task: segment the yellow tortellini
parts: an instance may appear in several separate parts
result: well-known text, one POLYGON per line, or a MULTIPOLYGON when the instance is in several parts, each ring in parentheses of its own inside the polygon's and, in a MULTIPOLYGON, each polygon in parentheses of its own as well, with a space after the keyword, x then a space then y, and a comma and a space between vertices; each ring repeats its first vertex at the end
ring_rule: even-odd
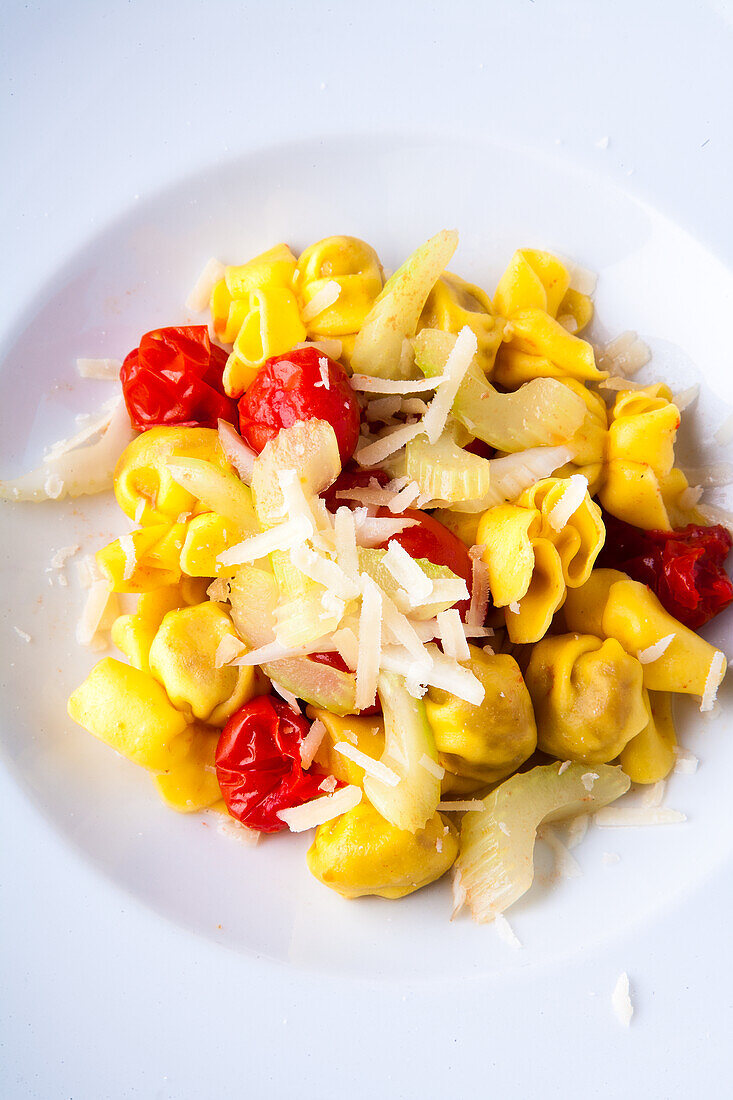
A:
POLYGON ((345 897, 352 898, 368 895, 375 895, 390 899, 401 898, 429 884, 442 876, 455 861, 458 851, 458 836, 455 827, 436 812, 423 829, 413 833, 399 829, 387 822, 365 799, 353 809, 318 827, 314 841, 307 855, 308 868, 316 878, 345 897))
POLYGON ((167 771, 187 754, 191 740, 186 717, 173 706, 163 688, 151 674, 112 658, 103 658, 92 670, 86 679, 71 695, 68 702, 68 715, 89 732, 135 763, 153 771, 167 771))
POLYGON ((298 260, 293 283, 302 305, 304 316, 308 316, 308 306, 315 296, 331 282, 335 282, 340 290, 337 299, 306 322, 308 333, 315 338, 319 336, 333 337, 356 336, 383 286, 383 274, 378 255, 372 247, 362 240, 348 236, 333 236, 314 243, 301 254, 298 260))
POLYGON ((567 634, 547 637, 534 646, 526 674, 526 682, 534 707, 538 733, 538 747, 554 757, 592 764, 602 764, 615 759, 626 745, 647 726, 649 718, 644 700, 642 666, 613 638, 602 640, 591 635, 567 634))
POLYGON ((359 765, 334 750, 333 746, 341 742, 349 743, 374 760, 379 760, 384 752, 385 744, 384 724, 380 716, 367 716, 363 717, 354 715, 339 716, 319 707, 307 707, 308 718, 321 720, 326 727, 327 735, 322 741, 315 758, 316 762, 329 774, 333 775, 340 781, 350 785, 363 786, 364 772, 359 765))
POLYGON ((673 721, 670 695, 665 692, 648 692, 644 690, 644 699, 648 717, 648 723, 642 731, 629 741, 620 754, 620 762, 623 769, 632 781, 641 784, 652 784, 666 778, 674 766, 675 760, 676 735, 673 721))
POLYGON ((144 526, 175 523, 179 517, 202 510, 197 499, 174 480, 166 467, 168 460, 175 458, 193 458, 206 460, 222 470, 230 469, 220 444, 217 430, 208 428, 163 427, 151 429, 140 434, 125 448, 116 465, 114 476, 114 489, 117 502, 126 516, 144 526))
POLYGON ((600 510, 586 492, 577 508, 562 526, 557 525, 555 508, 560 504, 565 493, 574 491, 569 480, 554 477, 541 480, 521 495, 515 504, 498 505, 484 513, 478 526, 477 543, 485 547, 482 557, 488 568, 490 590, 495 606, 505 608, 506 624, 511 642, 533 643, 544 636, 556 611, 562 606, 568 588, 577 588, 588 579, 597 556, 603 545, 605 533, 600 510))
POLYGON ((514 772, 535 751, 537 735, 531 701, 516 661, 510 655, 489 653, 470 645, 471 659, 465 664, 484 686, 485 695, 481 704, 473 705, 444 690, 431 687, 425 699, 427 717, 434 734, 442 765, 451 774, 474 781, 473 789, 498 781, 514 772))
POLYGON ((516 252, 499 282, 494 298, 494 310, 509 321, 504 331, 504 340, 497 353, 492 379, 509 389, 514 389, 536 377, 572 378, 594 382, 607 376, 597 368, 592 346, 569 331, 555 318, 571 319, 577 332, 589 322, 592 315, 592 305, 587 297, 569 289, 570 275, 562 263, 550 253, 525 249, 516 252))
POLYGON ((256 667, 223 665, 217 668, 216 659, 217 648, 226 637, 239 640, 229 615, 220 604, 208 601, 195 606, 170 611, 163 619, 150 648, 148 660, 151 673, 162 685, 174 706, 191 720, 196 719, 214 726, 223 726, 228 718, 261 690, 262 678, 256 667))
POLYGON ((501 342, 504 325, 503 319, 495 316, 488 296, 478 287, 450 273, 445 273, 436 283, 429 295, 418 322, 417 330, 435 329, 458 334, 466 325, 476 334, 478 346, 475 361, 487 375, 491 374, 498 347, 501 342))
POLYGON ((619 392, 610 413, 604 483, 600 491, 600 498, 604 508, 619 519, 642 529, 672 530, 695 520, 689 509, 684 507, 680 498, 689 485, 682 471, 674 467, 674 445, 680 421, 680 414, 666 385, 656 384, 643 389, 619 392))
POLYGON ((249 310, 250 296, 255 290, 269 289, 291 290, 296 263, 296 258, 286 244, 280 244, 254 258, 244 265, 227 267, 223 278, 214 287, 211 294, 210 307, 215 333, 223 343, 233 343, 249 310))
POLYGON ((231 575, 232 567, 223 566, 218 561, 218 556, 231 547, 244 539, 246 534, 238 525, 214 512, 205 512, 192 518, 187 524, 184 542, 180 554, 180 564, 183 572, 192 578, 204 578, 231 575))
POLYGON ((592 625, 597 636, 617 639, 628 653, 636 655, 665 640, 667 647, 654 659, 648 659, 642 665, 644 686, 651 691, 672 692, 702 696, 706 687, 717 687, 725 674, 726 664, 723 654, 693 631, 677 621, 665 610, 656 596, 648 587, 615 570, 595 570, 585 585, 570 593, 563 609, 565 622, 569 630, 589 629, 592 625))
POLYGON ((167 771, 157 774, 153 778, 158 791, 166 805, 180 812, 190 813, 211 807, 222 798, 215 767, 215 754, 221 731, 195 722, 188 729, 191 740, 185 756, 173 763, 167 771))
POLYGON ((142 593, 176 583, 181 577, 180 557, 186 535, 186 524, 174 523, 142 527, 114 541, 96 552, 96 560, 101 572, 112 584, 113 591, 123 593, 142 593))

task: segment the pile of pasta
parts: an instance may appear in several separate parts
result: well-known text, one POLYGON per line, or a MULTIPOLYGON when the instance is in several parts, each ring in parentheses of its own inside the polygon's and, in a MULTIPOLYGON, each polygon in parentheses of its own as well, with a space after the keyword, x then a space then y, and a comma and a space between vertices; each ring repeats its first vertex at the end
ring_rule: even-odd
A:
MULTIPOLYGON (((584 334, 594 317, 589 288, 556 256, 530 248, 516 251, 492 295, 446 270, 458 238, 446 232, 426 243, 386 282, 377 252, 355 237, 328 237, 296 256, 282 244, 240 266, 209 266, 205 289, 214 337, 229 350, 223 386, 231 399, 244 395, 266 361, 300 346, 316 346, 347 369, 362 404, 362 433, 355 457, 357 469, 382 475, 337 503, 365 513, 353 529, 359 564, 357 598, 337 596, 313 565, 307 586, 292 588, 292 570, 318 557, 342 568, 339 543, 315 502, 341 472, 338 464, 323 479, 298 471, 319 531, 302 539, 307 551, 288 560, 289 590, 275 555, 287 553, 274 535, 269 573, 237 549, 277 528, 252 501, 253 465, 235 432, 193 427, 156 427, 137 436, 123 451, 113 476, 116 499, 135 528, 96 553, 97 583, 109 594, 138 594, 137 609, 114 618, 110 637, 130 663, 105 657, 71 698, 69 711, 79 723, 152 772, 162 797, 177 810, 223 809, 214 758, 221 729, 240 706, 271 687, 304 703, 322 735, 310 758, 337 782, 370 795, 321 823, 308 859, 314 874, 344 894, 376 893, 395 898, 441 875, 457 859, 459 889, 480 919, 504 909, 507 899, 486 901, 475 873, 475 848, 497 822, 499 792, 542 771, 575 787, 560 800, 576 813, 596 807, 591 787, 614 761, 625 773, 608 801, 634 783, 651 784, 665 778, 675 763, 676 742, 671 701, 674 694, 696 695, 709 710, 727 666, 722 653, 667 612, 651 588, 614 568, 597 568, 608 514, 643 531, 668 531, 705 520, 674 452, 681 412, 664 384, 641 385, 625 377, 624 367, 639 366, 639 344, 600 356, 584 334), (359 715, 366 574, 399 619, 385 620, 375 677, 398 669, 435 742, 426 757, 436 785, 426 818, 397 837, 387 803, 374 795, 382 768, 409 779, 381 717, 359 715), (398 525, 406 503, 429 512, 465 543, 472 563, 471 606, 465 619, 440 619, 460 601, 399 600, 367 523, 380 524, 376 506, 389 507, 398 525), (324 608, 319 631, 346 662, 338 702, 288 686, 292 662, 307 659, 310 623, 304 614, 287 622, 281 605, 314 599, 324 608), (257 637, 250 610, 255 601, 271 632, 257 637), (405 649, 408 628, 426 650, 426 661, 405 649), (459 839, 450 796, 464 816, 459 839), (264 646, 259 666, 242 656, 264 646), (368 858, 379 835, 381 859, 368 858)), ((551 797, 542 813, 561 816, 551 797)))

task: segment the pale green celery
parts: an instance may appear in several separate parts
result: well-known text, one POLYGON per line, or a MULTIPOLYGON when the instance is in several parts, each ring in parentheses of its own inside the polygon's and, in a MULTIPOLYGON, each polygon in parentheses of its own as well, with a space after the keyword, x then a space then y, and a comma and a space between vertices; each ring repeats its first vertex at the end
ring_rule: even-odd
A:
POLYGON ((445 505, 453 511, 463 513, 479 513, 499 504, 516 500, 523 492, 544 478, 548 477, 572 458, 573 452, 571 448, 565 446, 534 448, 489 460, 487 464, 490 468, 490 486, 487 492, 480 497, 463 499, 445 505))
POLYGON ((457 246, 458 234, 454 231, 442 231, 420 246, 388 280, 367 317, 356 339, 351 359, 353 372, 391 379, 406 379, 415 376, 410 357, 404 357, 403 342, 415 334, 420 315, 432 288, 443 273, 457 246))
POLYGON ((574 764, 566 765, 554 763, 516 774, 502 783, 483 799, 484 810, 467 812, 462 820, 459 855, 455 864, 457 901, 464 896, 476 922, 488 922, 508 908, 530 888, 534 876, 533 855, 537 831, 541 824, 570 818, 597 810, 618 798, 628 790, 631 782, 619 766, 574 764))
MULTIPOLYGON (((340 715, 355 713, 355 679, 353 675, 317 662, 305 656, 288 658, 263 664, 262 668, 266 675, 305 701, 340 715)), ((278 588, 274 576, 269 572, 253 565, 239 568, 230 581, 230 594, 233 622, 239 634, 249 649, 256 649, 275 640, 275 614, 279 599, 278 588)))
POLYGON ((441 781, 419 762, 425 755, 437 765, 438 756, 433 733, 427 719, 424 703, 408 694, 403 677, 383 671, 378 678, 378 694, 382 706, 385 728, 385 749, 380 761, 400 776, 400 782, 392 787, 371 775, 364 776, 364 791, 374 807, 385 819, 396 827, 414 833, 423 828, 436 812, 440 797, 441 781))
MULTIPOLYGON (((539 378, 526 383, 513 393, 501 393, 490 384, 475 361, 469 368, 460 386, 451 411, 453 416, 473 435, 499 450, 512 453, 541 446, 556 446, 569 442, 585 419, 586 407, 581 397, 557 379, 539 378)), ((437 330, 423 329, 412 342, 417 365, 426 377, 433 377, 442 373, 456 339, 454 335, 437 330)))
POLYGON ((490 491, 490 462, 461 448, 454 440, 450 432, 444 432, 435 444, 431 444, 423 436, 408 442, 406 449, 406 475, 418 484, 422 496, 428 500, 449 504, 457 504, 483 497, 490 491))
MULTIPOLYGON (((357 547, 359 571, 365 573, 400 607, 400 586, 391 573, 382 562, 387 551, 379 549, 357 547)), ((417 563, 425 574, 432 580, 456 580, 460 578, 447 567, 435 564, 426 559, 416 559, 417 563)), ((437 601, 409 611, 411 617, 418 620, 429 620, 439 613, 453 606, 453 601, 437 601)))
POLYGON ((269 442, 254 462, 251 486, 257 516, 264 529, 284 521, 286 508, 278 474, 294 471, 307 501, 314 498, 334 481, 342 469, 336 436, 332 426, 326 421, 313 419, 306 422, 300 421, 288 428, 280 430, 275 439, 269 442))
POLYGON ((169 459, 166 465, 172 478, 200 501, 206 509, 218 514, 235 524, 246 535, 259 533, 261 528, 256 515, 250 490, 235 474, 215 466, 211 462, 196 458, 177 457, 169 459))

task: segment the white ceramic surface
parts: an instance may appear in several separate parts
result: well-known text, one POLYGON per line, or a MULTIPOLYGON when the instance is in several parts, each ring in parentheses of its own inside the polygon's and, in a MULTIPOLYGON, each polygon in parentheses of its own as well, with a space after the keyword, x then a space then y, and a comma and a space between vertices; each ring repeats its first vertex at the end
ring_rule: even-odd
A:
MULTIPOLYGON (((348 1095, 433 1095, 433 1087, 468 1094, 484 1076, 508 1095, 588 1095, 583 1076, 611 1048, 611 1069, 590 1095, 617 1095, 622 1083, 647 1082, 647 1095, 675 1095, 673 1083, 709 1074, 709 1096, 724 1095, 722 1049, 705 1035, 723 1034, 726 1006, 716 987, 713 943, 732 887, 726 777, 733 763, 726 718, 703 727, 690 707, 681 708, 683 739, 704 761, 699 774, 672 780, 667 802, 689 814, 689 824, 666 829, 592 832, 577 854, 585 877, 534 891, 509 915, 525 949, 514 953, 490 930, 447 920, 449 900, 440 886, 394 906, 374 900, 350 905, 313 882, 303 863, 304 839, 277 838, 252 850, 227 841, 200 818, 180 818, 160 806, 147 777, 89 738, 65 718, 64 697, 91 662, 70 639, 81 596, 69 567, 70 587, 48 586, 47 566, 54 548, 78 541, 88 550, 123 524, 108 502, 20 507, 4 515, 2 743, 6 847, 7 1089, 9 1096, 208 1096, 235 1078, 273 1095, 329 1096, 348 1095), (692 1048, 709 1051, 705 1071, 691 1066, 668 1045, 674 1002, 686 985, 685 1017, 692 1048), (607 1000, 620 969, 629 969, 639 1012, 629 1035, 618 1031, 607 1000), (558 1049, 573 1060, 574 1079, 551 1067, 558 1049), (603 865, 603 851, 621 853, 618 865, 603 865), (12 631, 14 623, 33 635, 27 646, 12 631)), ((21 284, 28 276, 28 238, 46 260, 30 301, 3 332, 0 404, 6 414, 0 453, 4 475, 29 466, 46 443, 72 428, 74 415, 107 397, 107 385, 75 378, 76 355, 123 355, 146 328, 185 319, 181 304, 203 261, 211 254, 236 262, 283 238, 298 246, 331 232, 352 232, 373 242, 390 268, 436 228, 454 224, 462 233, 454 269, 490 288, 514 247, 526 243, 558 249, 601 273, 597 298, 599 335, 636 327, 656 352, 649 374, 681 388, 704 377, 705 392, 686 423, 680 452, 722 457, 709 438, 733 399, 725 357, 733 278, 713 254, 654 208, 674 205, 660 184, 658 204, 640 202, 630 179, 559 145, 478 128, 471 139, 436 137, 424 117, 395 134, 351 134, 342 108, 323 109, 322 118, 345 135, 289 143, 296 78, 282 61, 267 143, 240 134, 223 162, 187 151, 187 177, 162 172, 147 121, 125 116, 129 146, 155 163, 138 198, 107 209, 91 189, 65 201, 72 223, 85 199, 110 222, 73 253, 61 230, 11 234, 21 284)), ((91 133, 104 134, 104 92, 90 114, 91 133)), ((125 72, 127 39, 108 43, 112 62, 125 72)), ((250 9, 260 43, 273 41, 256 5, 250 9)), ((710 636, 729 649, 730 622, 722 619, 710 636)), ((369 37, 360 47, 348 38, 362 65, 378 45, 369 37)), ((215 107, 214 90, 206 85, 194 112, 215 107)), ((166 97, 133 62, 135 83, 166 97)), ((38 182, 14 209, 37 209, 38 182)), ((283 33, 291 62, 297 48, 293 26, 283 33)), ((616 131, 633 132, 628 114, 616 113, 616 131)), ((168 102, 166 117, 177 126, 182 107, 168 102)), ((541 57, 541 41, 531 38, 529 56, 541 57)), ((554 25, 545 10, 532 30, 554 25)), ((118 152, 111 163, 125 179, 118 152)))

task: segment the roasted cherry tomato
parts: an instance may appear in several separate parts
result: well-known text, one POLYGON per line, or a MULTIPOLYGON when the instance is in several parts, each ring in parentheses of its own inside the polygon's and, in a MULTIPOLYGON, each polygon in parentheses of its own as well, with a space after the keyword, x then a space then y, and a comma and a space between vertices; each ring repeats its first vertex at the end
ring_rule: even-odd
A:
POLYGON ((274 438, 281 428, 314 418, 328 421, 334 428, 343 464, 352 456, 358 442, 360 423, 360 408, 344 367, 315 348, 302 348, 267 360, 239 402, 239 422, 241 435, 257 453, 261 452, 268 441, 274 438))
MULTIPOLYGON (((319 663, 324 664, 343 672, 350 673, 351 671, 339 653, 335 652, 319 652, 310 655, 311 659, 319 663)), ((372 706, 363 709, 358 713, 362 716, 367 716, 381 714, 382 710, 378 695, 375 702, 372 706)))
POLYGON ((219 418, 236 425, 236 403, 224 394, 221 377, 228 357, 223 350, 211 344, 206 326, 165 327, 145 333, 138 347, 128 354, 119 372, 125 401, 133 426, 142 431, 158 426, 204 427, 216 428, 219 418))
MULTIPOLYGON (((472 586, 472 564, 465 544, 442 524, 426 512, 418 510, 407 510, 401 514, 404 518, 416 520, 418 524, 408 528, 392 537, 415 559, 424 558, 438 565, 447 566, 458 576, 465 580, 470 594, 472 586)), ((469 608, 470 600, 455 604, 463 619, 469 608)), ((380 509, 379 515, 393 516, 388 509, 380 509)))
POLYGON ((680 622, 693 629, 698 629, 730 604, 733 599, 733 585, 724 568, 724 563, 733 543, 730 533, 722 526, 689 525, 674 531, 640 530, 605 513, 606 541, 597 563, 599 567, 615 568, 648 585, 655 593, 664 607, 680 622))
POLYGON ((224 800, 231 815, 253 829, 269 833, 283 830, 287 826, 277 815, 278 811, 300 805, 318 796, 324 775, 313 770, 304 771, 301 762, 300 747, 310 728, 310 723, 283 701, 270 695, 262 695, 251 700, 231 717, 221 733, 216 752, 217 777, 224 800))

